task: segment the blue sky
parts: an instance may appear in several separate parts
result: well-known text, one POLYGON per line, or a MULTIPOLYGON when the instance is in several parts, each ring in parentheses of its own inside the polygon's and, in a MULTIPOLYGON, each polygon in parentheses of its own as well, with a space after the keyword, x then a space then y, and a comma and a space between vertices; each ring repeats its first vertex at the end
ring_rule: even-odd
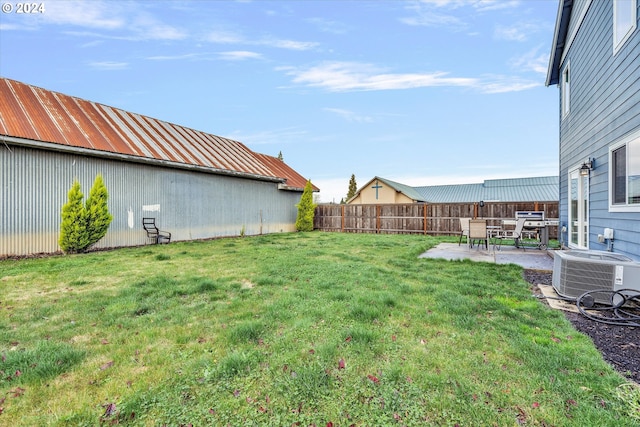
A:
POLYGON ((0 13, 0 72, 1 76, 241 141, 254 151, 276 156, 281 151, 288 164, 321 188, 320 200, 339 202, 346 194, 351 174, 355 174, 359 188, 376 175, 413 186, 481 182, 486 179, 558 175, 558 89, 544 86, 558 3, 554 0, 294 1, 186 1, 42 0, 43 9, 31 14, 17 13, 18 1, 2 0, 4 13, 0 13))

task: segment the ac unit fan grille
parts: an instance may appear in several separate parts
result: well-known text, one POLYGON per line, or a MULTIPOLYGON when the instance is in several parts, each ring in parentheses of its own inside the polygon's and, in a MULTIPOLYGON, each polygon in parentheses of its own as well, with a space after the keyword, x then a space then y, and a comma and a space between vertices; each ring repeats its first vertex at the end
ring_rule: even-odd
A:
MULTIPOLYGON (((572 297, 578 297, 587 292, 604 289, 609 290, 613 289, 614 273, 615 265, 583 262, 577 262, 569 260, 565 260, 564 264, 561 270, 560 286, 559 293, 565 296, 572 297)), ((607 301, 598 301, 602 303, 607 301)))

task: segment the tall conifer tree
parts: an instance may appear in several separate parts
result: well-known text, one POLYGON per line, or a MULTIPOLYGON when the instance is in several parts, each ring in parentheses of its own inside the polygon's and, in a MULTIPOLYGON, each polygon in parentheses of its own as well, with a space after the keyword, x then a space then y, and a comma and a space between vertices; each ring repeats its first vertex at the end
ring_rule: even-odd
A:
POLYGON ((82 203, 84 196, 81 190, 80 184, 76 178, 68 194, 68 202, 62 207, 62 221, 59 239, 59 245, 65 253, 71 253, 84 252, 92 245, 98 242, 106 233, 113 218, 107 207, 108 193, 101 175, 97 175, 86 203, 82 203))
POLYGON ((349 183, 348 192, 346 198, 346 200, 348 200, 355 196, 357 191, 357 186, 355 176, 356 175, 352 174, 349 183))
POLYGON ((297 206, 298 210, 296 222, 296 229, 299 231, 313 231, 314 213, 316 205, 313 202, 313 188, 310 180, 308 180, 303 191, 300 202, 297 206))
POLYGON ((83 203, 83 195, 80 184, 76 179, 68 193, 68 202, 62 207, 62 222, 59 240, 59 244, 64 252, 71 253, 83 251, 88 245, 88 235, 86 225, 86 212, 83 203))
POLYGON ((88 242, 90 246, 98 242, 101 238, 105 236, 113 217, 109 212, 107 203, 108 197, 108 192, 101 175, 99 173, 96 177, 85 206, 87 218, 87 226, 88 242))

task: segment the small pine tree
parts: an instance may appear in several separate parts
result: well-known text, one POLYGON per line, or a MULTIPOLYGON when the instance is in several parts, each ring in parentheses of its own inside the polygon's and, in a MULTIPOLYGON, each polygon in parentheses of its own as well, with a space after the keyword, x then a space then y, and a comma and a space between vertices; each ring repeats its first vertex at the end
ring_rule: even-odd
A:
POLYGON ((303 191, 299 204, 296 205, 298 209, 296 224, 296 229, 299 231, 313 231, 314 213, 316 205, 313 202, 313 188, 310 180, 308 180, 303 191))
POLYGON ((356 175, 352 174, 349 183, 348 192, 346 198, 346 200, 348 200, 355 196, 357 191, 357 186, 355 176, 356 175))
POLYGON ((88 247, 98 242, 101 238, 105 236, 113 217, 109 212, 107 204, 108 196, 108 192, 101 175, 99 173, 96 177, 85 206, 86 212, 86 219, 88 239, 88 247))
POLYGON ((277 160, 284 161, 282 152, 280 151, 277 158, 279 159, 277 160))
POLYGON ((88 245, 88 235, 86 225, 86 212, 83 203, 83 196, 79 182, 75 180, 72 187, 68 193, 68 202, 62 207, 62 222, 59 240, 59 244, 63 251, 67 253, 82 252, 88 245))

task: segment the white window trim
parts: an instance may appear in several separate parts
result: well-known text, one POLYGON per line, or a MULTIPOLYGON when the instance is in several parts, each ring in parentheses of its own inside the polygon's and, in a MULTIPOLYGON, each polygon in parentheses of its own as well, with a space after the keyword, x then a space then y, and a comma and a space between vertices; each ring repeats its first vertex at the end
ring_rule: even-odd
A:
POLYGON ((563 69, 560 76, 561 90, 561 101, 562 117, 563 119, 569 115, 570 111, 571 97, 570 91, 572 77, 571 74, 570 63, 569 60, 563 69), (569 79, 568 84, 566 81, 566 77, 564 77, 568 75, 569 79))
POLYGON ((609 183, 608 187, 609 201, 609 212, 640 212, 640 204, 629 205, 625 203, 624 205, 620 204, 613 204, 613 185, 614 181, 613 160, 613 152, 617 149, 635 140, 640 139, 640 129, 633 131, 622 137, 623 138, 609 147, 609 153, 608 157, 609 163, 609 183))
POLYGON ((631 20, 632 24, 625 34, 621 39, 617 40, 616 37, 616 28, 617 24, 616 21, 617 15, 616 10, 618 5, 618 1, 614 0, 613 3, 613 55, 618 54, 617 53, 631 36, 635 30, 637 26, 637 0, 632 0, 632 6, 631 4, 632 13, 631 20))
POLYGON ((583 178, 580 174, 579 170, 580 170, 582 163, 579 163, 568 169, 568 193, 567 198, 569 212, 568 213, 568 230, 567 243, 568 247, 576 249, 589 249, 590 215, 590 177, 583 178), (574 243, 571 239, 571 202, 572 204, 571 182, 573 173, 577 175, 579 181, 578 196, 583 196, 578 198, 577 213, 578 221, 580 225, 586 225, 586 230, 578 230, 578 241, 574 243), (584 195, 580 186, 582 183, 582 179, 587 179, 586 192, 584 195), (584 207, 581 202, 586 202, 586 212, 583 211, 584 207), (580 220, 581 217, 585 217, 586 224, 580 220), (585 238, 581 246, 580 244, 582 239, 585 238))

